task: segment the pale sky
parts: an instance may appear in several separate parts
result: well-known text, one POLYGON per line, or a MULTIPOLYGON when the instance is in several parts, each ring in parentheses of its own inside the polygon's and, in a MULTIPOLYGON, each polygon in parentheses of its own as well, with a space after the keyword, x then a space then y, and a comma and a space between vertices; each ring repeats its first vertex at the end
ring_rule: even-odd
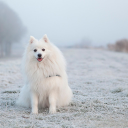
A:
POLYGON ((79 42, 83 39, 90 39, 92 42, 92 44, 97 46, 100 45, 105 45, 108 43, 113 43, 117 40, 119 39, 128 38, 128 0, 2 0, 6 3, 15 11, 16 11, 25 26, 27 27, 28 31, 26 38, 27 39, 29 40, 29 36, 31 35, 38 39, 40 39, 46 33, 49 38, 49 39, 57 45, 62 46, 68 46, 79 42))

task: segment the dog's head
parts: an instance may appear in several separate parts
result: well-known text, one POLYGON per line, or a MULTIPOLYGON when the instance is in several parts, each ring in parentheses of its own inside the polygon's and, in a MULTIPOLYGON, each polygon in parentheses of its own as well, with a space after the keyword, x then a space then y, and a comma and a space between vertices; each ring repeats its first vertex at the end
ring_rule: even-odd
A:
POLYGON ((38 40, 36 39, 32 36, 30 36, 29 47, 31 49, 29 49, 32 56, 39 62, 43 61, 43 58, 44 60, 46 56, 49 55, 50 51, 49 46, 50 48, 50 42, 46 34, 45 34, 42 39, 38 40))

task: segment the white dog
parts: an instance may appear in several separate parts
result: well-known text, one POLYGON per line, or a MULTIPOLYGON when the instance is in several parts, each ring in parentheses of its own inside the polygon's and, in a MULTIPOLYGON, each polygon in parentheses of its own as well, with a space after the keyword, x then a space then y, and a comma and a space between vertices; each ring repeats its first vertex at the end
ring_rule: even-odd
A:
POLYGON ((49 107, 49 112, 51 113, 55 113, 56 111, 56 107, 58 107, 68 105, 71 100, 72 96, 72 92, 69 86, 68 85, 68 81, 66 71, 66 65, 65 60, 60 50, 50 42, 46 35, 44 35, 44 37, 38 41, 38 40, 31 36, 30 41, 25 51, 25 53, 23 57, 23 64, 22 64, 25 82, 25 84, 21 90, 19 98, 17 102, 17 106, 18 105, 26 107, 31 107, 32 109, 32 113, 37 114, 38 112, 38 107, 41 108, 49 107))

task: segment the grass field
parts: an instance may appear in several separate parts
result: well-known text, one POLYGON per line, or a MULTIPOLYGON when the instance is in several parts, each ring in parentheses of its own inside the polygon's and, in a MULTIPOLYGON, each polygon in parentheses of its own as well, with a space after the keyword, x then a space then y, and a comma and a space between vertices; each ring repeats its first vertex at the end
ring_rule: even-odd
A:
POLYGON ((62 49, 63 52, 66 58, 67 62, 67 70, 69 81, 69 85, 72 89, 74 97, 72 101, 69 106, 57 109, 57 114, 48 114, 48 108, 40 110, 38 115, 31 114, 31 110, 26 108, 21 108, 16 106, 15 103, 20 91, 20 89, 23 85, 23 82, 20 69, 21 58, 0 59, 0 128, 62 128, 120 128, 124 128, 128 127, 128 54, 124 53, 119 53, 100 50, 88 49, 62 49))

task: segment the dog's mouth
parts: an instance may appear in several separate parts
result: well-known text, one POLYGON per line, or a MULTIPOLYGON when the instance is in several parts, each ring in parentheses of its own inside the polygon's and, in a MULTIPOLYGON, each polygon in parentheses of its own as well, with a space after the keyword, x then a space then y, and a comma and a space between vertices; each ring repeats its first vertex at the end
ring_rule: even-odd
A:
POLYGON ((43 59, 44 58, 37 58, 37 59, 40 63, 43 59))

